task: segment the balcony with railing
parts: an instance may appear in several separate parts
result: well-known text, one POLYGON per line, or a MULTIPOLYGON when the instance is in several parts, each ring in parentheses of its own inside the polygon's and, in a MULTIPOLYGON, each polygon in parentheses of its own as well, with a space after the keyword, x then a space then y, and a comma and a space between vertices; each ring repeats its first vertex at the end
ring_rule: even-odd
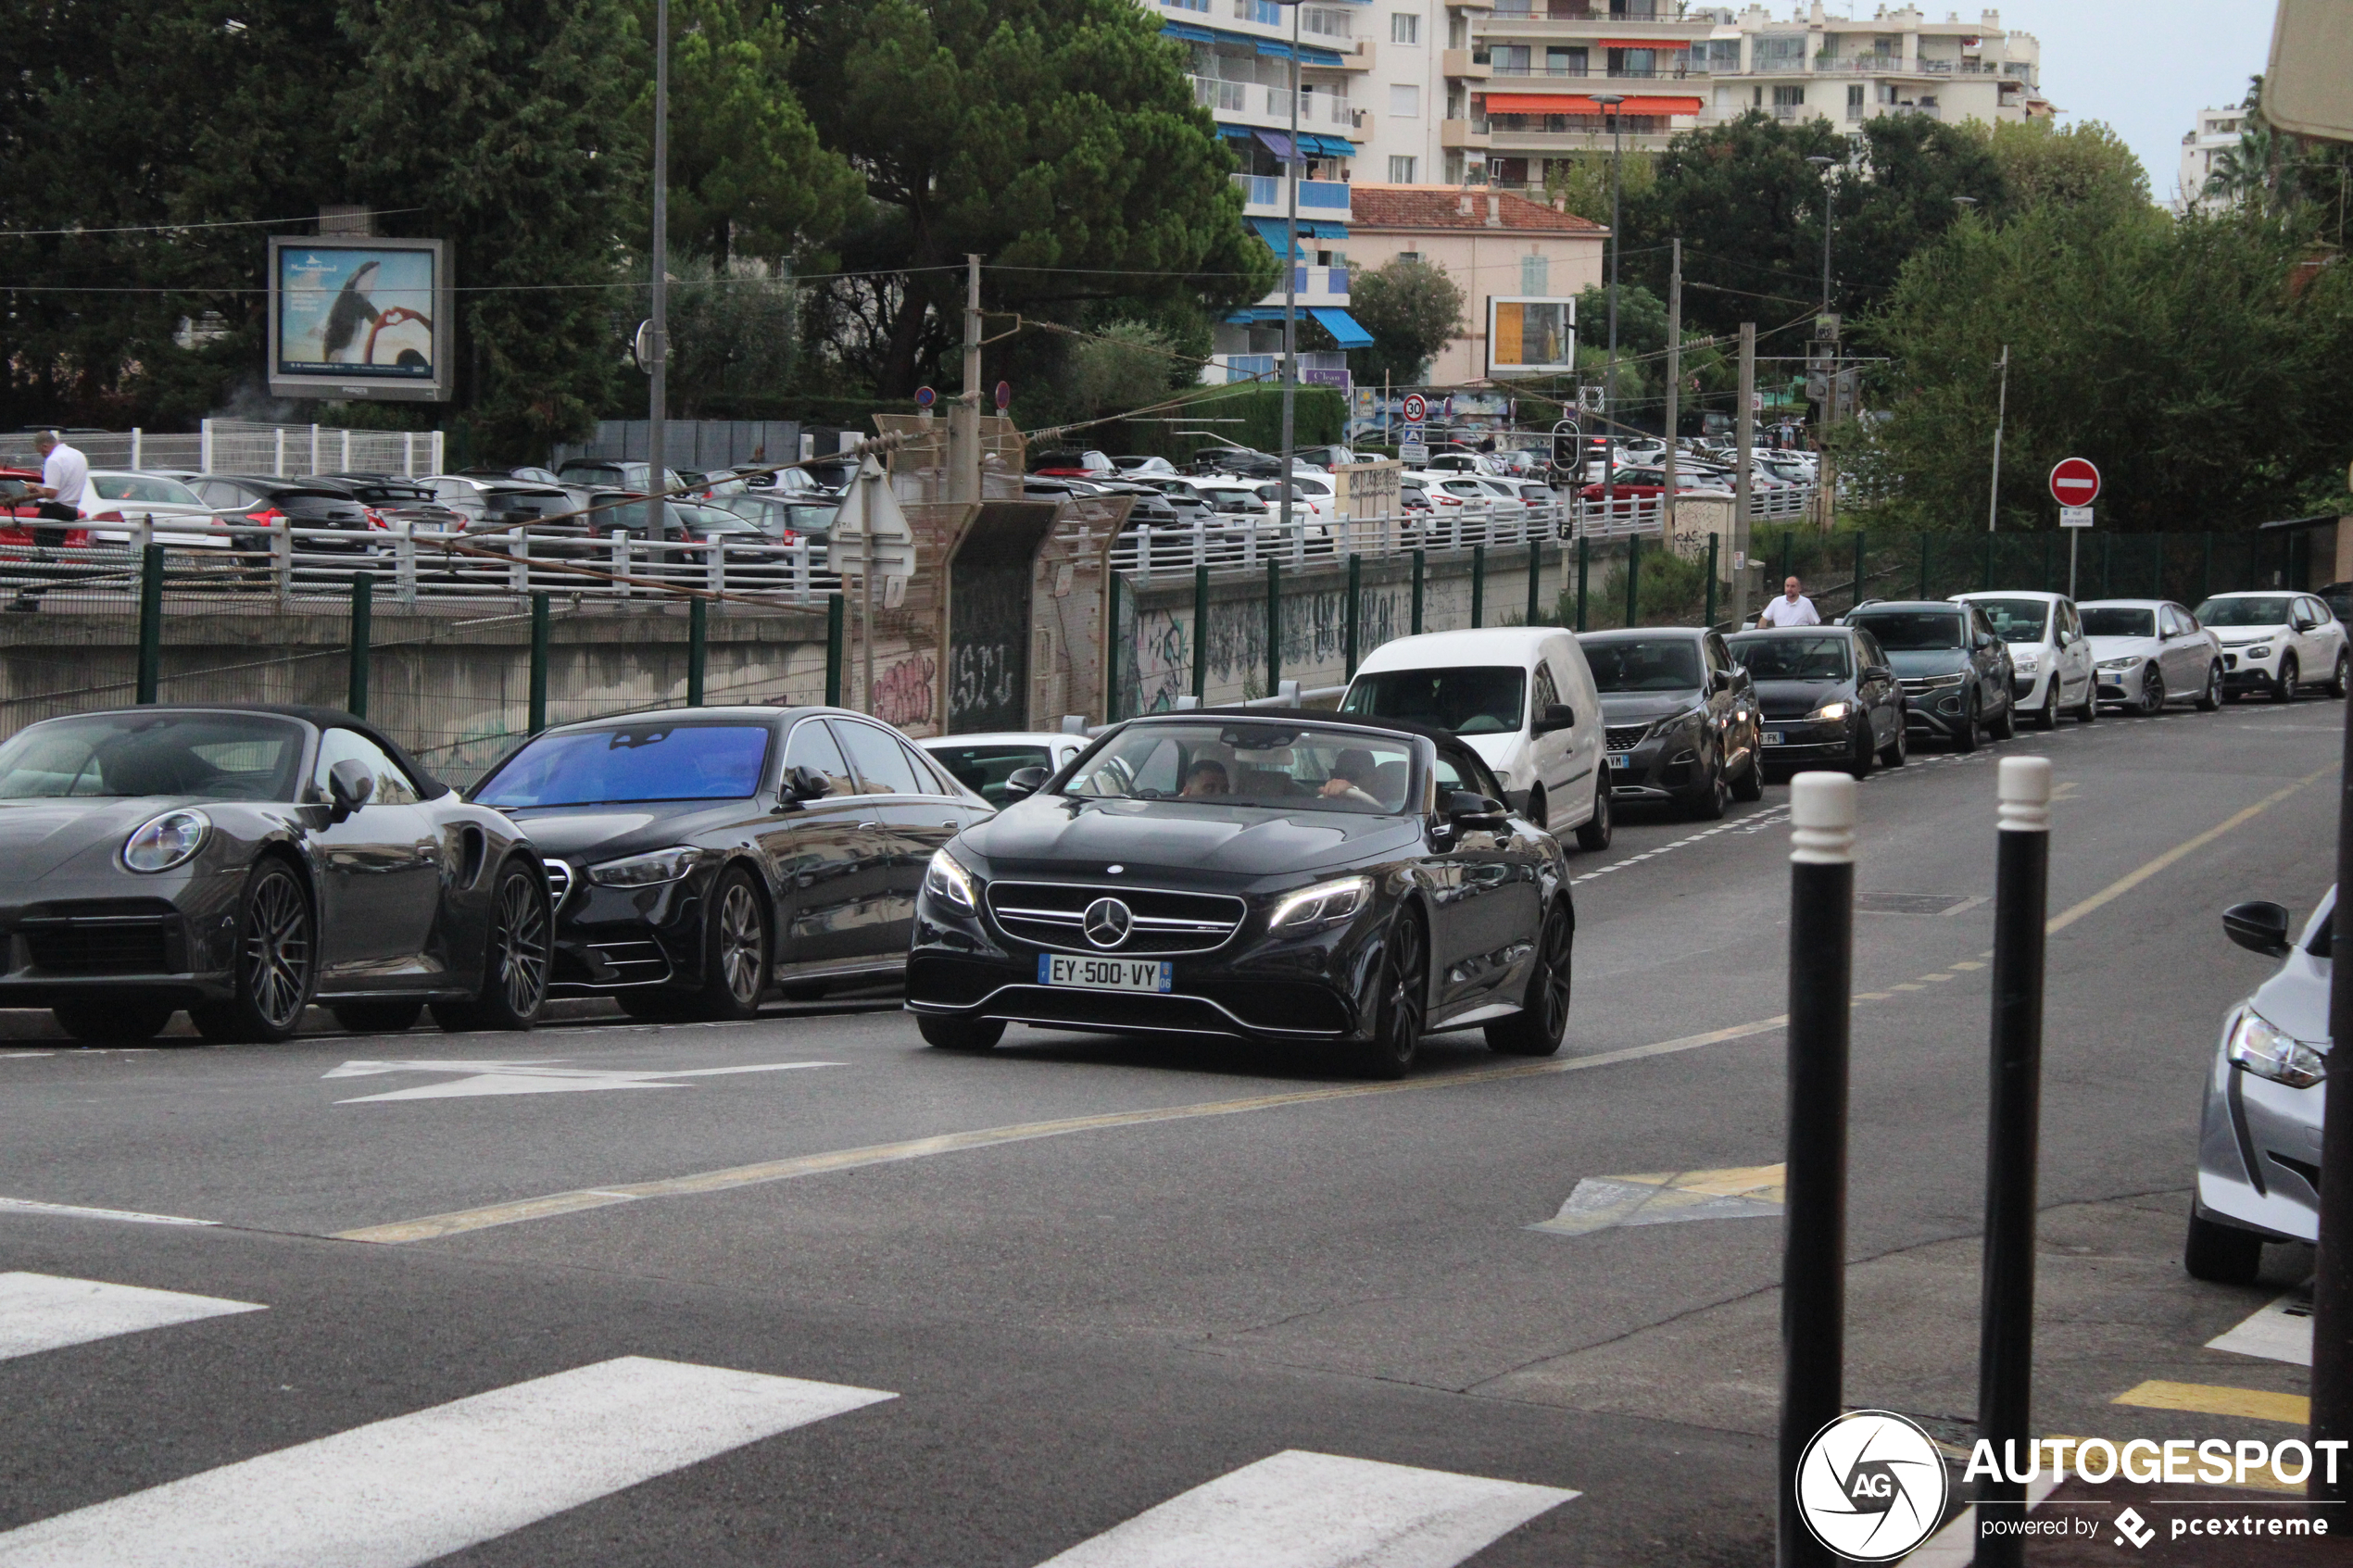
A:
MULTIPOLYGON (((1351 186, 1345 182, 1300 180, 1298 199, 1301 215, 1326 221, 1348 222, 1351 215, 1351 186)), ((1230 177, 1244 193, 1246 217, 1281 219, 1287 215, 1288 200, 1281 177, 1236 173, 1230 177)))
MULTIPOLYGON (((1291 114, 1291 95, 1288 88, 1221 78, 1190 77, 1196 104, 1222 121, 1245 124, 1258 129, 1289 130, 1291 114)), ((1299 120, 1301 131, 1353 137, 1360 119, 1347 94, 1316 88, 1299 94, 1299 120)))

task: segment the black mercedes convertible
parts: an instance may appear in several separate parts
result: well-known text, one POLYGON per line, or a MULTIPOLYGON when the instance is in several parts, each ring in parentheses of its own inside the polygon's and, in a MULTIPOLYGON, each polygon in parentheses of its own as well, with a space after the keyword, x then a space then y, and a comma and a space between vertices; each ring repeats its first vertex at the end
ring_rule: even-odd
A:
POLYGON ((151 1039, 184 1007, 203 1037, 215 1042, 267 1042, 288 1038, 313 1000, 328 1007, 346 1027, 366 1031, 407 1028, 429 1003, 444 1028, 522 1028, 535 1021, 547 993, 553 922, 539 857, 505 817, 466 803, 364 721, 333 710, 297 708, 148 706, 38 721, 0 745, 0 929, 8 938, 0 972, 0 1007, 49 1008, 67 1033, 90 1041, 151 1039))
POLYGON ((1370 1076, 1400 1077, 1411 1068, 1425 1034, 1484 1025, 1488 1045, 1503 1054, 1545 1056, 1559 1048, 1569 1011, 1574 912, 1565 856, 1551 835, 1507 811, 1501 786, 1477 754, 1452 734, 1397 721, 1235 709, 1143 718, 1116 727, 1055 774, 1026 769, 1009 782, 1024 797, 934 854, 917 903, 906 1000, 929 1043, 949 1049, 989 1049, 1011 1022, 1091 1032, 1192 1034, 1340 1048, 1370 1076))

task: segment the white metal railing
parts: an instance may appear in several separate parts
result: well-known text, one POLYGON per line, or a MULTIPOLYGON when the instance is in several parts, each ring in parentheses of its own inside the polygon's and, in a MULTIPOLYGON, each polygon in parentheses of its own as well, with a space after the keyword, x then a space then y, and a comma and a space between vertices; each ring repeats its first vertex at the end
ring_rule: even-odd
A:
MULTIPOLYGON (((312 424, 276 424, 208 418, 195 434, 145 431, 71 433, 67 439, 97 468, 288 476, 317 473, 381 472, 415 476, 441 472, 445 456, 444 433, 359 430, 312 424)), ((29 435, 0 437, 0 460, 39 467, 29 435)))
POLYGON ((1237 114, 1245 112, 1250 83, 1215 78, 1195 76, 1191 79, 1197 105, 1215 112, 1237 114))
POLYGON ((656 540, 618 528, 541 528, 459 533, 417 528, 397 520, 380 529, 308 528, 286 523, 190 522, 175 517, 138 516, 120 524, 69 530, 67 544, 51 546, 0 541, 0 591, 55 602, 136 596, 145 546, 163 546, 166 588, 177 600, 190 594, 280 601, 347 597, 354 577, 370 574, 377 598, 401 604, 517 598, 540 591, 590 599, 656 601, 684 591, 700 591, 779 608, 810 607, 841 585, 826 566, 826 547, 805 540, 785 545, 724 534, 656 540))

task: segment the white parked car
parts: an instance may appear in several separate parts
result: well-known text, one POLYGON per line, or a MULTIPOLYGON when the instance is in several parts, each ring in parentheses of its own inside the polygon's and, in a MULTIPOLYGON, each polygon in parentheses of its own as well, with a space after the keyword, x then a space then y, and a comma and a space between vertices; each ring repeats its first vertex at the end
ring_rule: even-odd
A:
POLYGON ((2074 604, 2065 596, 2043 591, 1970 592, 1952 596, 1952 602, 1975 605, 2009 649, 2013 662, 2013 698, 2018 718, 2045 731, 2054 728, 2059 712, 2067 711, 2081 721, 2091 722, 2096 714, 2095 653, 2074 604))
POLYGON ((1001 732, 930 737, 914 743, 950 771, 956 781, 992 806, 1001 808, 1008 803, 1006 782, 1011 774, 1024 768, 1041 767, 1055 772, 1091 744, 1091 736, 1055 732, 1001 732))
POLYGON ((2291 702, 2304 683, 2325 684, 2332 696, 2344 698, 2353 679, 2353 659, 2348 659, 2347 630, 2322 598, 2312 594, 2281 591, 2249 591, 2217 595, 2198 607, 2196 620, 2214 630, 2221 642, 2224 667, 2224 700, 2236 701, 2248 690, 2263 690, 2276 702, 2291 702))
POLYGON ((210 530, 216 515, 187 484, 173 477, 140 471, 92 470, 88 477, 88 489, 81 509, 91 525, 94 543, 120 546, 131 541, 131 523, 153 523, 152 542, 181 548, 232 550, 235 542, 227 533, 210 530))
POLYGON ((2193 699, 2201 711, 2212 711, 2225 695, 2223 646, 2215 633, 2200 624, 2188 609, 2170 600, 2117 598, 2086 602, 2079 607, 2097 668, 2098 701, 2148 714, 2158 712, 2169 700, 2193 699))
POLYGON ((1461 735, 1498 775, 1515 809, 1555 834, 1574 829, 1580 849, 1605 849, 1611 838, 1610 782, 1604 764, 1605 738, 1599 700, 1585 653, 1572 633, 1542 627, 1449 632, 1396 638, 1378 647, 1363 663, 1340 703, 1340 712, 1419 721, 1461 735))

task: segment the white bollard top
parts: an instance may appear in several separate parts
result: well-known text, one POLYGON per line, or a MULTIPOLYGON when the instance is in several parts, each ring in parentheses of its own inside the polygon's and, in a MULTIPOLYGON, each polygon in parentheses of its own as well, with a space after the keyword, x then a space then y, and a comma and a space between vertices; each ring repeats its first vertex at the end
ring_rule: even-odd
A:
POLYGON ((2047 757, 2011 757, 2001 759, 1997 772, 1998 828, 2003 831, 2048 833, 2050 826, 2049 804, 2052 797, 2052 766, 2047 757))
POLYGON ((1809 771, 1797 774, 1791 784, 1792 860, 1802 864, 1843 864, 1853 862, 1857 818, 1856 779, 1843 772, 1809 771))

